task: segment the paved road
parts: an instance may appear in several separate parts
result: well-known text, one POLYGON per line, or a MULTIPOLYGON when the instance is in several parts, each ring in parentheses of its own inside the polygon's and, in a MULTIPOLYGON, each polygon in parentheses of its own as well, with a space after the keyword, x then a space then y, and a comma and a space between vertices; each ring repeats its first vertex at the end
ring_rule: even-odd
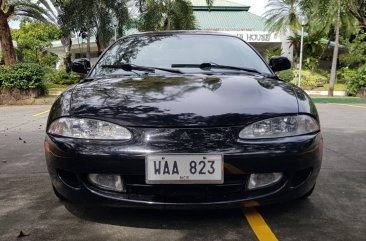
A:
MULTIPOLYGON (((53 195, 46 169, 43 151, 44 128, 48 113, 32 116, 48 110, 51 106, 20 106, 16 107, 0 107, 0 241, 16 240, 20 231, 30 235, 20 239, 37 241, 56 240, 85 240, 89 241, 100 240, 258 240, 240 209, 193 212, 113 209, 109 208, 86 208, 62 204, 53 195)), ((328 104, 317 105, 320 113, 325 145, 323 165, 314 194, 306 201, 263 207, 257 209, 275 235, 280 240, 365 240, 366 232, 366 106, 357 107, 328 104)))

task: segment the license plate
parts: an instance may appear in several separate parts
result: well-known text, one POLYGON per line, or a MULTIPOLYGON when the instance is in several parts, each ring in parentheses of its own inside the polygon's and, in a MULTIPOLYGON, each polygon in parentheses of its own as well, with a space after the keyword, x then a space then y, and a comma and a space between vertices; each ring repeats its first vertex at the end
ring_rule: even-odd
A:
POLYGON ((219 154, 152 154, 146 156, 145 162, 146 174, 146 183, 149 184, 220 184, 224 183, 223 176, 223 157, 219 154))

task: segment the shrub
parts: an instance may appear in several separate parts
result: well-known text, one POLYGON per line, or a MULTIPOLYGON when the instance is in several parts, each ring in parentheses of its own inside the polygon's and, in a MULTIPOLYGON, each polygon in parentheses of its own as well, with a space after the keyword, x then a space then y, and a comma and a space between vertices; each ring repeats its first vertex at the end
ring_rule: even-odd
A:
POLYGON ((48 53, 44 55, 39 59, 39 63, 43 66, 48 67, 54 67, 56 64, 58 60, 58 56, 54 54, 50 54, 48 53))
POLYGON ((76 84, 81 78, 82 77, 78 74, 74 73, 67 73, 66 71, 62 70, 58 71, 52 72, 46 74, 45 76, 45 80, 48 82, 55 83, 53 84, 65 85, 76 84))
MULTIPOLYGON (((301 87, 304 89, 312 89, 323 85, 328 82, 328 81, 327 77, 321 74, 307 70, 302 70, 301 87)), ((295 75, 298 76, 298 70, 294 70, 295 75)), ((291 82, 296 83, 297 81, 297 76, 295 82, 295 79, 291 82)))
POLYGON ((30 64, 20 63, 22 64, 17 64, 0 68, 0 83, 1 87, 6 88, 16 88, 23 89, 44 88, 43 82, 42 82, 44 74, 44 70, 41 65, 35 64, 30 64))
POLYGON ((295 77, 294 72, 293 74, 293 70, 283 70, 285 71, 280 71, 278 75, 279 78, 288 82, 292 81, 295 77))
POLYGON ((275 48, 271 49, 267 49, 265 52, 265 56, 268 61, 269 61, 269 59, 275 56, 281 56, 282 54, 282 49, 280 48, 275 48))
POLYGON ((348 95, 355 96, 361 87, 366 87, 366 65, 364 65, 354 70, 353 69, 345 68, 342 69, 341 76, 347 83, 347 90, 346 90, 348 95))

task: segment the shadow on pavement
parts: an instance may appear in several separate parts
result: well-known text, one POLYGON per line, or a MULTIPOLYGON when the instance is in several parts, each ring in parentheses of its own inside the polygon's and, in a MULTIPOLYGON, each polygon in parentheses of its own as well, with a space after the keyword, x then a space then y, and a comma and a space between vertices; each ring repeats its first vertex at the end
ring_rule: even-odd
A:
POLYGON ((208 210, 203 211, 201 210, 166 210, 144 209, 119 208, 113 207, 85 207, 85 206, 68 203, 64 203, 67 210, 74 215, 82 219, 94 222, 106 224, 139 228, 162 229, 194 229, 203 224, 206 226, 214 226, 226 220, 226 225, 242 225, 243 219, 242 211, 238 209, 208 210))

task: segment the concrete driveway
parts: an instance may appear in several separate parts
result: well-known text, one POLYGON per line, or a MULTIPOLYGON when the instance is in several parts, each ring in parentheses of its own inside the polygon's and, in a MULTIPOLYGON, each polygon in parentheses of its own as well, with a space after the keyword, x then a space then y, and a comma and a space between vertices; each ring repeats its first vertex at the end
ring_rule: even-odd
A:
POLYGON ((100 240, 333 240, 365 240, 366 232, 366 105, 353 105, 319 104, 318 108, 320 115, 325 144, 323 164, 315 191, 308 200, 285 204, 243 210, 239 209, 202 211, 173 211, 139 210, 108 208, 87 208, 61 203, 53 195, 45 164, 43 148, 44 130, 49 106, 28 106, 0 107, 0 240, 32 240, 36 241, 55 240, 85 240, 89 241, 100 240), (17 238, 21 231, 25 236, 17 238))

